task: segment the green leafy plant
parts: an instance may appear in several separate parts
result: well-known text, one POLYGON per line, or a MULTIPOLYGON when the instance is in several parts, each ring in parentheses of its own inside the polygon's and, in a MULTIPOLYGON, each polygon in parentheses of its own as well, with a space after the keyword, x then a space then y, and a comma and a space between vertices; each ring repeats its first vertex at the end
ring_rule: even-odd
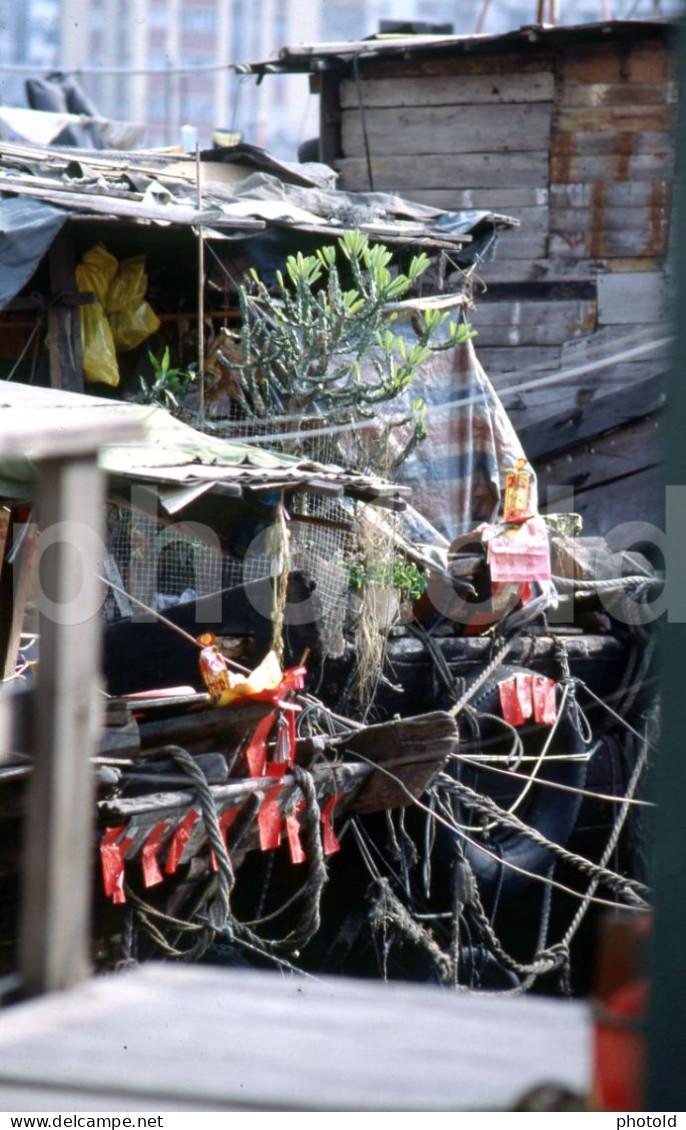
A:
MULTIPOLYGON (((224 332, 234 347, 218 354, 219 363, 237 374, 243 413, 250 418, 321 416, 331 425, 352 425, 367 420, 379 420, 386 404, 392 403, 408 389, 422 364, 437 350, 448 349, 474 335, 468 326, 448 323, 446 312, 426 310, 414 343, 410 345, 390 328, 397 317, 396 304, 411 292, 430 263, 425 253, 413 256, 404 274, 393 267, 391 251, 380 243, 371 247, 367 236, 357 230, 344 233, 336 244, 319 249, 312 256, 299 253, 286 259, 285 273, 276 272, 276 286, 271 289, 252 270, 250 287, 240 287, 241 333, 224 332)), ((379 448, 387 449, 390 430, 407 427, 392 463, 400 463, 426 434, 426 404, 420 397, 399 417, 383 416, 379 448)))
POLYGON ((414 564, 403 559, 397 559, 389 563, 377 564, 367 564, 360 555, 347 563, 349 571, 349 587, 353 590, 360 590, 365 585, 376 584, 397 589, 403 599, 417 600, 427 588, 427 582, 425 576, 414 564))
POLYGON ((181 410, 178 397, 189 390, 197 375, 194 365, 184 369, 171 366, 169 346, 166 346, 160 360, 149 350, 148 357, 153 370, 153 377, 151 381, 139 375, 140 391, 134 399, 136 403, 154 405, 165 409, 173 414, 179 414, 181 410))

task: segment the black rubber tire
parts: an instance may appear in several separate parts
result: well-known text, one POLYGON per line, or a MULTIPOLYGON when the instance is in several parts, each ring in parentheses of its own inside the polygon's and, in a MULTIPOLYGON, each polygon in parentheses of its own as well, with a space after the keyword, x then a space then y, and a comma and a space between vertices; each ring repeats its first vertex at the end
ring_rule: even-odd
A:
MULTIPOLYGON (((497 859, 460 837, 464 852, 484 893, 498 892, 499 897, 508 898, 531 889, 532 879, 513 870, 509 864, 538 876, 548 872, 555 857, 551 851, 514 830, 498 828, 483 843, 497 859)), ((582 798, 574 793, 533 785, 523 809, 515 814, 547 839, 562 846, 566 844, 575 827, 582 798)), ((522 667, 502 666, 469 703, 480 714, 501 715, 498 687, 500 683, 517 673, 534 673, 522 667)), ((582 753, 587 749, 567 707, 559 721, 550 753, 582 753)), ((586 777, 586 761, 551 761, 544 769, 545 779, 576 788, 583 788, 586 777)), ((463 765, 458 771, 460 779, 478 791, 497 798, 491 785, 506 779, 484 771, 466 773, 463 765)), ((533 752, 539 752, 549 727, 533 723, 518 728, 527 748, 533 745, 533 752)), ((464 723, 459 751, 467 756, 476 743, 469 740, 464 723)), ((498 730, 494 723, 485 718, 479 725, 482 745, 490 730, 498 730)), ((474 810, 462 805, 460 824, 474 822, 474 810)), ((472 840, 482 839, 477 831, 469 834, 472 840)))

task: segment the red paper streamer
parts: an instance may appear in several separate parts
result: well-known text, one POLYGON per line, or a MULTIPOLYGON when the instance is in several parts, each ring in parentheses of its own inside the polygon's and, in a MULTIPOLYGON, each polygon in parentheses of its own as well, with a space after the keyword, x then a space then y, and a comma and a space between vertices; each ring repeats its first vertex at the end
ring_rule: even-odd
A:
POLYGON ((277 716, 276 712, 272 712, 259 722, 250 740, 246 753, 250 777, 260 777, 265 775, 267 755, 267 737, 277 716))
POLYGON ((147 838, 143 846, 141 855, 144 885, 148 888, 163 882, 164 876, 160 868, 157 858, 161 838, 169 828, 168 822, 162 821, 155 826, 147 838))
POLYGON ((281 788, 281 781, 269 790, 261 805, 258 817, 258 826, 261 851, 277 848, 281 842, 281 828, 282 818, 278 803, 278 794, 281 788))
MULTIPOLYGON (((226 832, 237 816, 241 806, 240 805, 226 809, 219 820, 219 829, 228 851, 228 845, 226 845, 226 832)), ((213 871, 218 871, 218 864, 215 853, 212 849, 210 853, 211 861, 211 866, 213 871)))
POLYGON ((178 867, 194 826, 199 818, 199 812, 191 808, 184 819, 177 827, 172 837, 168 851, 165 867, 166 874, 174 874, 178 867))
POLYGON ((106 896, 111 898, 114 904, 122 904, 126 902, 124 887, 125 862, 124 853, 133 842, 133 838, 124 838, 118 843, 119 838, 126 830, 126 825, 106 829, 100 844, 100 851, 103 875, 103 883, 106 896))
POLYGON ((341 846, 333 830, 332 823, 332 813, 335 806, 343 797, 343 793, 336 793, 327 801, 321 812, 322 836, 322 843, 324 855, 327 856, 341 850, 341 846))
POLYGON ((499 683, 498 687, 502 714, 504 720, 513 726, 520 726, 530 718, 533 710, 532 689, 532 676, 528 674, 517 674, 499 683))
POLYGON ((555 681, 542 675, 533 675, 533 702, 534 718, 536 722, 548 725, 554 724, 557 718, 556 687, 555 681))

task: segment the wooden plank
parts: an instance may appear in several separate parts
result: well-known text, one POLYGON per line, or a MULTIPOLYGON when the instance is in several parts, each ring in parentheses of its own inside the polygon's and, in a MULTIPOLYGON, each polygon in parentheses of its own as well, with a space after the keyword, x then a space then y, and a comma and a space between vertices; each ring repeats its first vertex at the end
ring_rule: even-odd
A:
POLYGON ((653 206, 666 208, 670 205, 672 193, 671 183, 665 179, 655 181, 633 182, 629 181, 610 183, 552 183, 549 190, 550 206, 583 209, 602 204, 607 207, 628 207, 653 206))
POLYGON ((571 414, 568 410, 548 420, 544 427, 540 424, 522 429, 519 434, 522 443, 530 458, 540 459, 552 453, 569 449, 580 442, 658 410, 664 406, 666 381, 663 375, 638 382, 619 396, 613 392, 597 397, 588 404, 578 406, 571 414))
POLYGON ((479 271, 481 277, 487 286, 491 283, 505 282, 550 281, 573 282, 594 281, 599 269, 606 269, 605 261, 586 259, 559 259, 539 258, 528 262, 515 259, 504 260, 498 250, 495 260, 481 265, 479 271))
POLYGON ((552 183, 565 183, 604 181, 663 181, 672 179, 674 171, 674 159, 671 154, 657 155, 610 155, 594 156, 552 156, 550 160, 550 177, 552 183))
POLYGON ((570 45, 561 61, 560 77, 562 84, 633 83, 659 84, 671 80, 674 74, 673 53, 664 38, 656 38, 641 42, 637 41, 627 44, 586 44, 570 45))
POLYGON ((522 207, 545 206, 549 199, 549 189, 542 187, 536 188, 516 187, 490 188, 477 187, 466 189, 438 189, 416 190, 412 192, 412 199, 430 206, 447 210, 478 209, 488 209, 505 214, 513 214, 514 209, 522 207))
POLYGON ((404 80, 415 77, 428 76, 521 75, 536 75, 540 72, 551 72, 554 64, 553 56, 536 45, 528 44, 523 52, 503 53, 465 54, 454 52, 447 54, 421 57, 415 54, 401 58, 360 58, 360 75, 365 79, 378 80, 392 78, 404 80))
POLYGON ((599 275, 598 280, 598 320, 600 325, 617 324, 641 324, 662 322, 668 317, 670 288, 668 280, 664 274, 624 272, 620 274, 599 275))
POLYGON ((42 570, 39 603, 40 661, 37 686, 38 708, 35 721, 34 770, 30 779, 27 816, 25 822, 19 968, 28 994, 65 988, 83 977, 90 965, 90 911, 93 781, 88 761, 95 751, 99 714, 95 680, 99 664, 99 585, 95 578, 95 543, 104 536, 104 495, 102 479, 94 453, 89 457, 69 460, 47 459, 39 465, 38 503, 41 528, 49 538, 54 530, 59 540, 52 542, 50 570, 42 570))
MULTIPOLYGON (((656 366, 633 364, 610 364, 601 368, 590 368, 587 374, 572 375, 560 370, 529 372, 492 373, 493 384, 520 435, 539 425, 544 429, 557 419, 577 419, 580 409, 586 409, 601 397, 615 396, 619 401, 633 384, 641 384, 651 376, 657 376, 660 371, 656 366), (556 377, 556 381, 548 383, 548 376, 556 377)), ((513 354, 519 353, 519 349, 512 349, 513 354)))
POLYGON ((546 482, 558 485, 570 485, 574 488, 575 496, 585 491, 660 464, 663 458, 663 425, 658 415, 652 415, 594 439, 592 443, 584 443, 574 448, 571 453, 537 463, 537 472, 546 482))
POLYGON ((672 350, 671 336, 672 330, 670 323, 656 323, 629 329, 624 325, 605 326, 598 329, 595 333, 563 345, 561 356, 563 365, 576 365, 595 361, 600 358, 648 347, 640 354, 641 358, 638 364, 645 365, 648 361, 652 364, 670 362, 672 350))
POLYGON ((625 105, 674 104, 677 98, 677 83, 602 82, 587 84, 575 84, 564 82, 558 86, 556 93, 556 104, 565 107, 601 107, 625 105))
POLYGON ((550 209, 550 230, 556 232, 601 230, 610 231, 631 231, 658 239, 658 245, 664 246, 666 240, 669 221, 668 209, 661 207, 653 209, 648 206, 614 207, 579 209, 556 207, 550 209))
POLYGON ((552 324, 540 323, 530 323, 522 325, 504 325, 500 324, 480 326, 475 316, 472 322, 473 328, 477 330, 476 346, 478 350, 485 347, 498 347, 528 345, 560 345, 571 337, 589 331, 581 325, 578 329, 570 329, 564 321, 558 321, 552 324))
POLYGON ((496 256, 501 260, 514 259, 527 262, 541 258, 545 258, 547 254, 548 240, 547 233, 541 233, 537 235, 529 236, 527 232, 520 228, 509 231, 503 231, 498 234, 496 256))
POLYGON ((384 984, 350 978, 287 978, 275 972, 153 963, 131 972, 94 979, 76 990, 10 1009, 0 1017, 0 1099, 4 1110, 36 1109, 42 1093, 63 1095, 50 1110, 142 1109, 154 1101, 156 1109, 295 1111, 487 1111, 514 1109, 521 1095, 548 1080, 583 1095, 591 1088, 592 1022, 588 1006, 583 1002, 448 991, 433 985, 384 984), (278 1049, 265 1070, 265 1047, 278 1049), (227 1049, 227 1017, 234 1037, 227 1049), (17 1098, 29 1089, 24 1109, 17 1098))
POLYGON ((550 256, 556 256, 577 258, 618 257, 632 257, 644 255, 652 259, 656 255, 665 255, 667 251, 668 231, 649 230, 601 231, 586 232, 574 230, 563 232, 551 232, 548 244, 550 256))
POLYGON ((514 373, 522 379, 535 376, 535 370, 547 373, 559 368, 560 346, 521 346, 515 350, 508 348, 492 348, 486 347, 478 349, 478 358, 487 374, 493 379, 495 374, 514 373))
POLYGON ((595 326, 596 302, 591 300, 564 300, 560 301, 505 301, 481 302, 471 318, 476 327, 495 326, 506 326, 511 327, 537 325, 543 323, 547 325, 558 324, 569 332, 585 329, 587 333, 595 326))
POLYGON ((675 140, 672 132, 648 130, 636 132, 630 132, 620 128, 615 131, 566 131, 554 129, 551 136, 551 153, 556 156, 592 156, 613 154, 626 155, 650 155, 663 158, 673 154, 675 150, 675 140))
MULTIPOLYGON (((365 114, 367 136, 371 153, 374 157, 414 155, 497 153, 537 151, 547 143, 551 122, 551 105, 534 103, 529 105, 499 105, 382 108, 367 110, 365 114)), ((343 111, 341 127, 342 148, 347 158, 366 153, 361 113, 356 109, 343 111)))
MULTIPOLYGON (((359 83, 364 107, 435 106, 552 102, 554 91, 554 78, 551 70, 531 73, 493 74, 407 77, 400 81, 396 78, 364 79, 359 83)), ((344 80, 340 87, 340 104, 343 109, 358 109, 358 86, 352 80, 344 80)))
POLYGON ((664 470, 660 465, 642 470, 611 483, 603 483, 573 495, 574 510, 582 515, 584 535, 608 536, 617 526, 627 522, 647 521, 660 528, 664 528, 665 493, 664 488, 664 470))
POLYGON ((319 101, 319 160, 331 165, 342 155, 341 138, 341 116, 339 96, 340 82, 339 76, 336 72, 324 71, 321 75, 321 91, 319 101))
POLYGON ((509 214, 520 221, 521 226, 516 232, 529 239, 534 235, 547 235, 549 228, 549 209, 547 205, 539 205, 531 207, 518 207, 512 208, 509 214))
MULTIPOLYGON (((413 190, 472 188, 476 183, 486 188, 519 187, 548 187, 548 151, 544 149, 525 153, 478 153, 455 155, 435 155, 421 162, 409 156, 380 157, 372 153, 372 166, 375 188, 385 191, 404 191, 409 193, 413 190)), ((336 167, 340 174, 339 187, 349 191, 367 191, 368 178, 365 158, 349 157, 336 162, 336 167)))
POLYGON ((675 114, 673 106, 663 105, 617 105, 602 107, 564 107, 557 110, 554 116, 554 133, 573 133, 602 132, 610 134, 621 132, 642 132, 646 131, 667 132, 673 129, 675 122, 675 114))

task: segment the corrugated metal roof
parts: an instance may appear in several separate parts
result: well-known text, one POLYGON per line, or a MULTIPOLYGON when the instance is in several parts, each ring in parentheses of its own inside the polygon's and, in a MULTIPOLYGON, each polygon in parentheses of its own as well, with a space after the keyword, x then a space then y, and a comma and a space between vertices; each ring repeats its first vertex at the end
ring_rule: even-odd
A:
POLYGON ((409 493, 406 488, 399 488, 373 476, 361 474, 201 433, 159 408, 62 391, 0 381, 0 435, 23 437, 24 458, 9 465, 0 462, 0 494, 8 498, 21 498, 35 475, 31 457, 51 453, 50 437, 53 437, 52 453, 58 454, 70 436, 103 433, 106 444, 101 450, 100 464, 115 479, 184 488, 233 484, 240 489, 271 491, 279 489, 328 487, 370 498, 409 493), (121 441, 113 442, 107 432, 123 432, 121 441), (130 432, 137 437, 130 442, 130 432))
MULTIPOLYGON (((305 166, 313 175, 291 173, 291 166, 276 162, 259 150, 228 152, 223 163, 215 160, 210 152, 201 163, 200 208, 198 204, 196 162, 179 154, 117 153, 0 144, 0 193, 28 197, 82 217, 112 217, 135 223, 204 227, 211 238, 213 232, 246 236, 264 231, 267 226, 276 225, 333 238, 352 226, 379 240, 455 251, 471 240, 469 223, 459 228, 443 221, 453 214, 404 201, 400 197, 379 193, 362 195, 339 192, 331 185, 335 175, 326 166, 305 166)), ((492 217, 499 228, 517 223, 509 217, 492 217)), ((474 224, 492 214, 484 212, 474 215, 474 224)))

